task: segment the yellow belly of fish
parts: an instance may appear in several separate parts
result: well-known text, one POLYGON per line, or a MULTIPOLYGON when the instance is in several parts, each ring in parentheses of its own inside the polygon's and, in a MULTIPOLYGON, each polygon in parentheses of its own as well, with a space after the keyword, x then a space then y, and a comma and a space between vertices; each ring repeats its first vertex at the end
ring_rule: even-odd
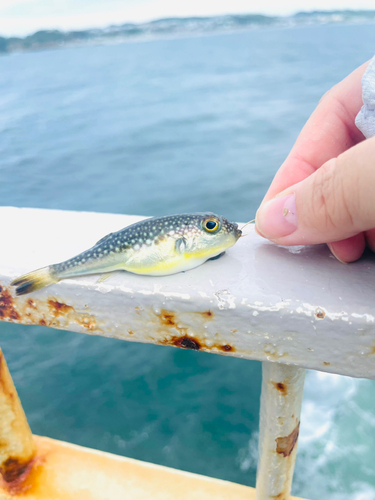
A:
POLYGON ((182 259, 177 262, 161 262, 152 266, 124 266, 122 269, 132 273, 145 275, 158 276, 169 275, 192 269, 199 266, 204 263, 208 259, 182 259))
POLYGON ((223 252, 227 248, 219 247, 204 249, 197 252, 180 254, 168 245, 167 251, 163 252, 158 248, 159 255, 157 259, 153 253, 144 251, 142 256, 142 250, 139 251, 139 255, 125 263, 121 264, 119 268, 136 274, 156 276, 170 275, 192 269, 201 265, 209 259, 218 255, 223 252))

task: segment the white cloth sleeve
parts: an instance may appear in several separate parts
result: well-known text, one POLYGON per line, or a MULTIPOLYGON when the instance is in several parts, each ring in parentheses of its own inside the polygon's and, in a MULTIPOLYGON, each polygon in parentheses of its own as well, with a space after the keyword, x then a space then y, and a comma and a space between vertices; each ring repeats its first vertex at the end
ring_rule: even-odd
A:
POLYGON ((362 107, 355 120, 356 127, 368 138, 375 136, 375 56, 374 56, 362 78, 362 96, 364 105, 362 107))

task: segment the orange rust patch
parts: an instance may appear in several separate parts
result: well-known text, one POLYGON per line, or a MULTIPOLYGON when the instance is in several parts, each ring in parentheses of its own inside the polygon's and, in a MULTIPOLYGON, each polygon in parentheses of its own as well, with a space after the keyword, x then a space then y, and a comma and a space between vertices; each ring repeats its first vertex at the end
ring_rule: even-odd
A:
POLYGON ((135 334, 134 333, 133 331, 129 330, 128 329, 128 334, 131 335, 135 334))
POLYGON ((10 320, 14 320, 16 321, 20 319, 20 315, 16 309, 14 303, 13 298, 9 292, 4 286, 0 286, 0 319, 5 320, 9 319, 10 320))
MULTIPOLYGON (((163 309, 162 308, 160 315, 160 319, 161 317, 162 324, 169 326, 176 326, 177 320, 176 315, 174 312, 163 309)), ((212 311, 208 310, 209 311, 199 312, 194 313, 197 314, 201 316, 206 319, 213 319, 214 315, 212 311)))
MULTIPOLYGON (((55 299, 49 299, 48 302, 49 311, 51 315, 56 318, 61 317, 66 317, 71 320, 77 323, 85 328, 89 330, 94 330, 96 327, 96 323, 95 319, 91 316, 76 313, 75 309, 71 306, 55 299)), ((45 323, 48 326, 58 326, 54 321, 45 323)))
POLYGON ((55 300, 50 299, 48 302, 49 309, 51 314, 55 317, 63 316, 70 312, 74 310, 73 307, 55 300))
POLYGON ((21 496, 33 494, 38 488, 39 478, 43 469, 43 461, 41 457, 35 457, 27 463, 19 463, 18 460, 10 458, 4 463, 2 469, 1 467, 2 478, 0 478, 0 488, 6 491, 13 496, 21 496))
POLYGON ((329 366, 330 364, 330 362, 323 362, 324 367, 325 366, 329 366))
POLYGON ((28 299, 20 298, 14 299, 11 293, 4 285, 0 285, 0 320, 20 322, 26 324, 38 324, 42 326, 57 327, 68 327, 70 323, 76 323, 90 331, 98 329, 95 317, 87 312, 83 313, 77 312, 74 307, 64 303, 60 300, 53 297, 49 299, 45 302, 37 299, 28 299))
POLYGON ((95 319, 91 319, 87 317, 83 317, 81 320, 81 318, 77 318, 76 321, 79 325, 89 330, 95 330, 97 325, 95 319))
POLYGON ((277 390, 283 395, 287 395, 287 388, 286 384, 285 384, 281 382, 272 382, 272 383, 277 390))
POLYGON ((275 500, 289 500, 289 495, 288 495, 283 492, 282 492, 277 495, 272 496, 270 497, 274 499, 275 500))
POLYGON ((162 310, 160 316, 161 322, 163 325, 172 326, 176 326, 175 316, 174 313, 170 312, 171 311, 162 310))
POLYGON ((286 457, 290 456, 298 440, 300 423, 298 420, 298 423, 294 430, 286 437, 282 437, 276 438, 276 452, 286 457))

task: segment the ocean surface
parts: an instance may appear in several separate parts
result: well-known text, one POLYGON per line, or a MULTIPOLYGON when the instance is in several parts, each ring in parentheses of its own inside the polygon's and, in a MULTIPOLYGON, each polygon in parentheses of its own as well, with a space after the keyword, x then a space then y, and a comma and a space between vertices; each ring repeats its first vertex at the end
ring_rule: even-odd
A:
MULTIPOLYGON (((375 48, 375 25, 356 26, 330 25, 288 29, 265 29, 232 34, 72 48, 26 53, 15 53, 0 57, 0 205, 151 215, 210 210, 240 221, 251 220, 274 174, 287 155, 303 125, 323 94, 332 86, 373 55, 375 48)), ((25 327, 0 322, 0 344, 4 352, 33 432, 86 446, 249 485, 255 484, 261 363, 166 347, 128 343, 39 327, 25 327)), ((293 494, 315 500, 375 500, 375 382, 309 371, 307 379, 293 494)), ((1 234, 1 244, 6 244, 8 235, 1 234)))

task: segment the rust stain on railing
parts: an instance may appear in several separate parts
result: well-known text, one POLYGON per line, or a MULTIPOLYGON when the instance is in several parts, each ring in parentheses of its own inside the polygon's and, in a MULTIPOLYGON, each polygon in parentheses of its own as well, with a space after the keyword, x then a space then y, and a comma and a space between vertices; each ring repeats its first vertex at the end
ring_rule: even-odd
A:
MULTIPOLYGON (((34 482, 32 478, 36 473, 40 460, 36 458, 36 448, 24 413, 10 374, 2 351, 0 350, 0 464, 0 487, 4 488, 10 494, 15 495, 29 490, 34 482)), ((2 308, 2 314, 9 309, 5 309, 4 305, 5 303, 12 313, 12 306, 5 293, 5 300, 1 300, 2 308)), ((4 295, 2 291, 2 299, 4 299, 4 295)))
POLYGON ((36 455, 27 463, 21 463, 14 459, 9 459, 5 469, 1 468, 2 477, 0 480, 0 489, 6 492, 11 496, 25 498, 29 496, 33 496, 38 492, 40 485, 39 480, 43 472, 43 466, 45 461, 45 457, 40 457, 36 455))
POLYGON ((370 356, 375 354, 375 341, 374 341, 369 353, 367 353, 367 356, 370 356))
POLYGON ((70 323, 75 323, 92 332, 100 332, 102 331, 98 324, 95 316, 88 312, 77 312, 73 306, 65 303, 60 299, 56 297, 49 297, 46 301, 30 298, 26 300, 19 299, 15 300, 10 292, 4 285, 0 284, 0 320, 19 322, 25 324, 33 324, 51 327, 68 327, 70 323))
POLYGON ((15 307, 13 302, 13 298, 9 291, 5 287, 0 285, 0 319, 7 320, 7 319, 12 320, 16 320, 16 321, 20 320, 20 316, 15 307))
MULTIPOLYGON (((196 333, 193 336, 189 331, 188 327, 181 326, 182 322, 180 321, 176 312, 163 309, 156 315, 160 324, 159 328, 159 332, 162 333, 167 329, 171 329, 178 332, 178 334, 169 335, 163 339, 155 339, 156 342, 160 344, 173 346, 185 349, 211 351, 234 352, 235 348, 228 343, 213 342, 209 341, 196 333)), ((206 311, 200 312, 191 312, 188 314, 198 315, 205 320, 211 321, 214 317, 214 313, 210 310, 206 311)))
POLYGON ((297 420, 297 424, 293 431, 289 435, 284 437, 280 437, 276 438, 276 452, 284 456, 285 457, 289 457, 295 447, 298 440, 300 424, 297 420))
POLYGON ((288 393, 287 385, 285 383, 279 382, 272 382, 272 383, 277 390, 284 396, 286 396, 288 393))
MULTIPOLYGON (((183 313, 186 320, 187 314, 194 327, 186 325, 176 312, 163 309, 159 313, 152 309, 146 311, 143 307, 135 306, 135 313, 142 317, 141 330, 140 332, 135 325, 127 331, 129 335, 140 336, 145 324, 150 324, 150 319, 155 326, 149 330, 157 332, 157 336, 151 336, 149 340, 157 344, 166 345, 187 349, 219 353, 233 353, 239 351, 226 340, 222 341, 218 340, 219 334, 212 334, 208 339, 204 329, 206 324, 212 321, 216 316, 211 309, 183 313)), ((38 325, 57 328, 67 328, 74 323, 84 328, 91 333, 105 333, 98 325, 98 321, 94 314, 87 312, 78 312, 72 304, 68 304, 58 297, 51 296, 42 300, 33 298, 13 298, 11 291, 0 283, 0 319, 18 323, 38 325)))

